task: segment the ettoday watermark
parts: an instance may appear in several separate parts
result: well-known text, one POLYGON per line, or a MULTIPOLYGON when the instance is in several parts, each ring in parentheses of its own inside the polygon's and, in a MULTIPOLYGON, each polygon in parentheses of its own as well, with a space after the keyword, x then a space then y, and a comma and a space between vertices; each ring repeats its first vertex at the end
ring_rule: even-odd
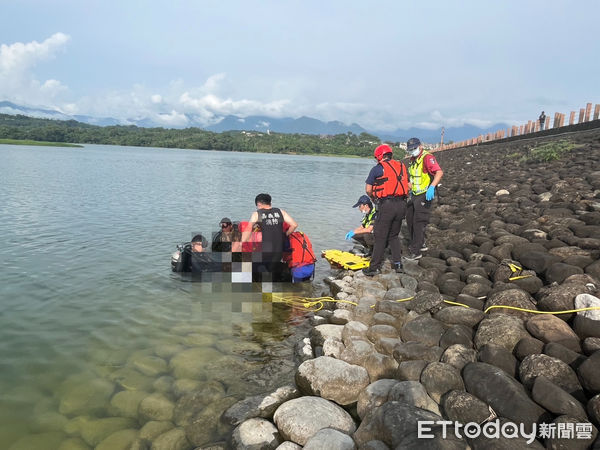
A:
POLYGON ((474 439, 483 436, 492 439, 498 439, 502 437, 509 439, 523 438, 526 439, 527 444, 531 444, 536 438, 545 439, 557 438, 572 439, 592 439, 592 427, 591 423, 552 423, 533 424, 528 426, 511 422, 500 423, 498 419, 495 420, 482 424, 471 422, 464 424, 452 421, 418 421, 418 438, 428 439, 436 437, 431 432, 434 427, 441 427, 442 433, 442 438, 446 438, 449 432, 453 432, 456 437, 460 438, 465 437, 470 439, 474 439))

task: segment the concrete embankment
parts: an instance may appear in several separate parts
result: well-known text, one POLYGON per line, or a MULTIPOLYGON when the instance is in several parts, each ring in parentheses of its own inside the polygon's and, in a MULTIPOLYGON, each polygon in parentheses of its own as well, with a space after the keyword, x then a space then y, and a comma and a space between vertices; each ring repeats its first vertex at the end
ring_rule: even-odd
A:
POLYGON ((239 402, 226 411, 221 419, 236 426, 231 444, 234 448, 334 448, 338 449, 443 448, 600 448, 600 309, 600 252, 600 131, 590 130, 565 137, 549 137, 440 152, 437 157, 445 172, 427 235, 429 250, 419 262, 406 263, 402 274, 392 272, 387 262, 382 274, 370 279, 359 272, 342 271, 329 281, 332 296, 342 301, 314 314, 311 334, 297 345, 296 385, 239 402), (523 424, 525 433, 509 431, 490 438, 465 431, 436 423, 443 420, 479 424, 523 424), (557 160, 537 163, 535 147, 550 143, 549 150, 576 146, 557 160), (418 421, 430 421, 426 433, 429 437, 419 436, 418 421), (546 312, 572 311, 563 315, 546 312), (529 435, 536 424, 536 436, 529 435))

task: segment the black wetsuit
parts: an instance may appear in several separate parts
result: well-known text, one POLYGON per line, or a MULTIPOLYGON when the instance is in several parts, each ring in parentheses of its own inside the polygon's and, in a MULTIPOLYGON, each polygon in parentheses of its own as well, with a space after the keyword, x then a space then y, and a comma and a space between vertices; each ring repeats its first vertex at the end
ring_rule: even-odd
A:
POLYGON ((283 225, 284 221, 282 211, 278 208, 272 208, 268 209, 261 209, 257 210, 262 233, 262 253, 261 264, 259 267, 259 271, 278 273, 282 257, 284 244, 284 238, 283 225))

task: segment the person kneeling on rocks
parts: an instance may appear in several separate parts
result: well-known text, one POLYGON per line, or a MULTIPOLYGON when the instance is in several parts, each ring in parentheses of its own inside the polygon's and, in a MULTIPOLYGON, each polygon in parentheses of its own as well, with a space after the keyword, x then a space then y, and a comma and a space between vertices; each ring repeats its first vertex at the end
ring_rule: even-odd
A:
POLYGON ((345 239, 348 240, 353 239, 365 247, 367 251, 367 255, 371 255, 374 243, 374 236, 373 232, 374 224, 377 212, 376 208, 367 195, 362 195, 358 200, 356 204, 353 205, 353 209, 357 207, 364 215, 361 225, 353 230, 351 230, 346 234, 345 239))

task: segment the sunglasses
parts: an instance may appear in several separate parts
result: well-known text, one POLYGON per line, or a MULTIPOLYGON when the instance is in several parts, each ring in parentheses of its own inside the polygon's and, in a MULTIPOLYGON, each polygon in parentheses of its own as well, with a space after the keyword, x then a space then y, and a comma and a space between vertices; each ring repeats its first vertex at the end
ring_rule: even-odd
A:
POLYGON ((221 228, 225 228, 230 226, 233 224, 229 223, 221 223, 221 228))

